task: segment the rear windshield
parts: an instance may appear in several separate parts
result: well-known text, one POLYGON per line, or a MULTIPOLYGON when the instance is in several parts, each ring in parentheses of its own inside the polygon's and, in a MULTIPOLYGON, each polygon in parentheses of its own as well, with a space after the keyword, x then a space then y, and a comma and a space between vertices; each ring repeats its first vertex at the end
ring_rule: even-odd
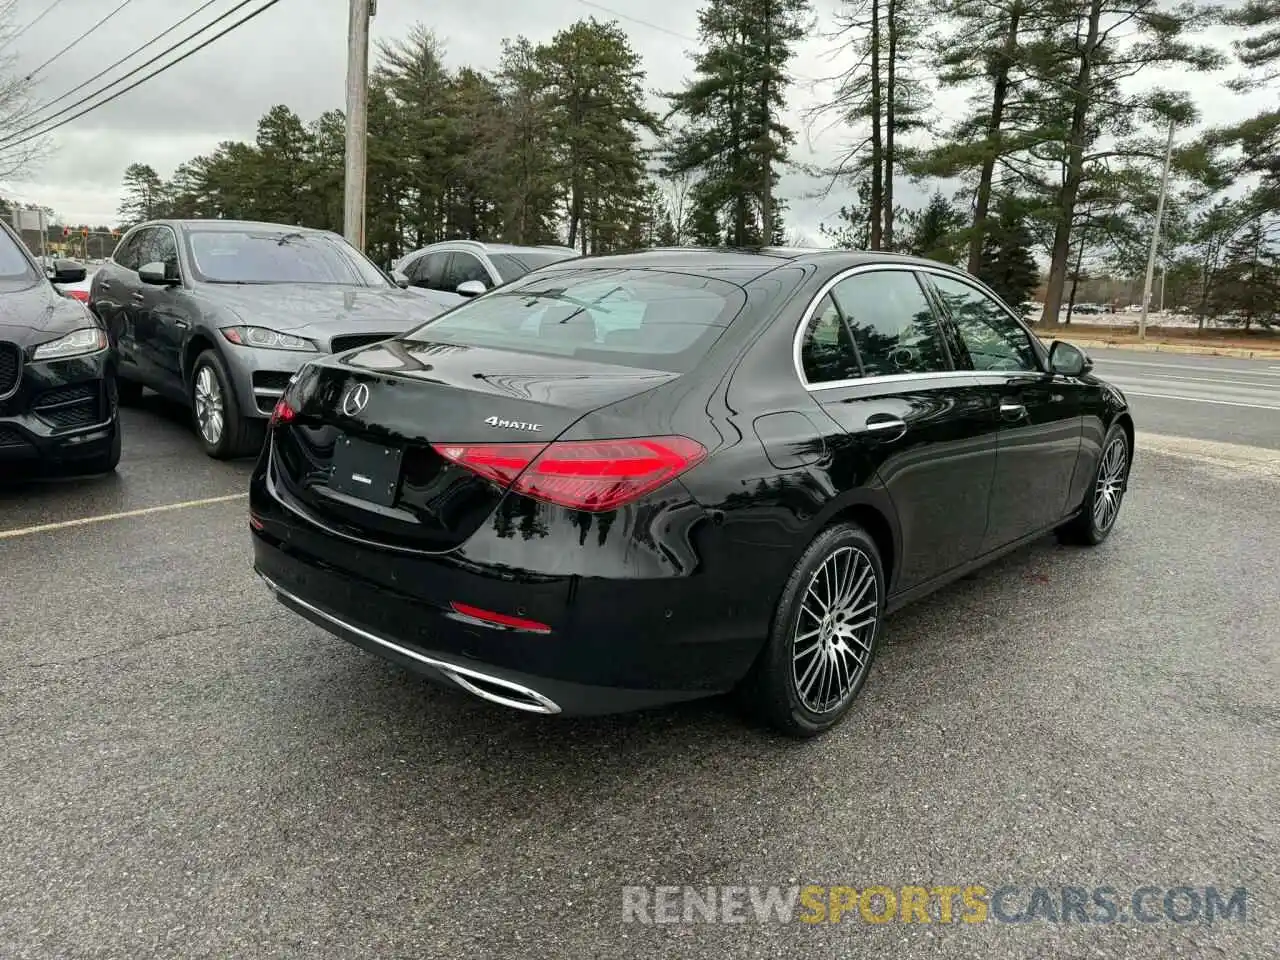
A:
POLYGON ((196 230, 189 233, 189 249, 198 279, 212 283, 253 284, 302 283, 385 287, 392 285, 378 268, 341 239, 323 234, 274 231, 265 228, 244 230, 196 230))
POLYGON ((740 287, 718 279, 647 270, 584 268, 529 278, 495 290, 434 319, 403 338, 410 341, 508 349, 526 353, 577 358, 673 372, 687 372, 702 358, 745 304, 746 295, 740 287))
POLYGON ((575 253, 560 251, 521 251, 517 253, 492 253, 489 258, 504 282, 511 282, 541 267, 574 258, 575 253))

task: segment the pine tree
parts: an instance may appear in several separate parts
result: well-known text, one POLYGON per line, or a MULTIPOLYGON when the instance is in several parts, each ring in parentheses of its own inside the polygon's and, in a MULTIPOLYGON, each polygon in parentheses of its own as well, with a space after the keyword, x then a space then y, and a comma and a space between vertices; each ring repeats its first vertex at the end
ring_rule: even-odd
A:
POLYGON ((982 261, 976 274, 1009 305, 1016 310, 1021 311, 1021 305, 1029 300, 1039 284, 1040 272, 1032 251, 1033 237, 1026 223, 1025 214, 1012 198, 998 202, 995 220, 984 241, 982 261))
POLYGON ((1255 323, 1265 327, 1273 327, 1280 319, 1280 252, 1275 241, 1269 239, 1265 224, 1257 218, 1229 244, 1212 301, 1219 319, 1232 323, 1241 323, 1247 333, 1255 323))
POLYGON ((550 43, 536 49, 536 60, 545 81, 548 98, 548 130, 554 147, 557 176, 566 189, 568 210, 568 243, 585 253, 618 245, 625 230, 625 213, 639 199, 646 177, 640 131, 658 132, 658 119, 644 106, 643 73, 639 58, 616 22, 600 23, 593 18, 578 22, 556 34, 550 43))
POLYGON ((1041 8, 1050 24, 1044 28, 1036 79, 1043 80, 1043 98, 1038 105, 1043 124, 1060 128, 1050 155, 1058 169, 1050 176, 1042 175, 1041 188, 1052 196, 1055 221, 1043 321, 1056 324, 1068 273, 1072 231, 1081 194, 1090 176, 1126 160, 1155 168, 1163 159, 1162 145, 1125 142, 1141 131, 1141 121, 1152 118, 1164 129, 1170 121, 1186 124, 1195 117, 1187 98, 1145 88, 1133 79, 1150 70, 1169 69, 1207 71, 1223 62, 1216 50, 1190 41, 1187 36, 1210 19, 1209 12, 1186 4, 1176 6, 1151 0, 1053 0, 1041 8), (1057 82, 1066 71, 1066 83, 1057 82))
POLYGON ((696 76, 681 92, 668 94, 673 114, 678 114, 686 124, 669 139, 664 162, 668 175, 698 174, 695 202, 698 226, 694 234, 704 241, 711 236, 710 220, 722 221, 726 241, 733 246, 755 246, 775 236, 778 204, 775 195, 780 167, 788 161, 788 146, 794 142, 794 133, 780 120, 789 79, 786 71, 795 43, 804 37, 809 0, 710 0, 699 13, 699 29, 705 47, 693 57, 696 76))
POLYGON ((924 209, 909 211, 903 219, 903 234, 899 247, 909 253, 937 261, 954 265, 959 259, 966 217, 939 191, 935 191, 924 209))
POLYGON ((163 181, 150 165, 134 163, 125 170, 123 182, 123 198, 117 214, 123 226, 129 226, 152 219, 162 214, 165 200, 163 181))
POLYGON ((541 244, 556 241, 556 211, 561 193, 554 168, 547 92, 543 75, 538 65, 534 48, 526 38, 520 36, 513 41, 504 41, 501 60, 496 79, 503 103, 499 150, 502 161, 496 173, 495 189, 500 206, 504 240, 520 244, 541 244))
POLYGON ((830 174, 833 180, 869 181, 868 219, 868 247, 875 249, 895 249, 896 183, 898 174, 904 171, 913 154, 901 147, 900 139, 923 126, 928 95, 916 68, 920 56, 924 12, 920 0, 843 0, 838 16, 835 37, 842 44, 843 62, 849 65, 837 79, 835 98, 809 112, 811 117, 834 114, 859 133, 830 174))

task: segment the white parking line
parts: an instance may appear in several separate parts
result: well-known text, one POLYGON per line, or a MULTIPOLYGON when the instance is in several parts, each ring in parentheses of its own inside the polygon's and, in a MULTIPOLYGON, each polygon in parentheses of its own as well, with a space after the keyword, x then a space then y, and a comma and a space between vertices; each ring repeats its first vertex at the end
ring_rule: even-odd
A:
POLYGON ((149 515, 153 514, 235 501, 247 498, 246 492, 229 495, 188 501, 116 513, 93 516, 71 520, 0 531, 0 540, 9 539, 46 532, 149 515))
POLYGON ((1280 410, 1280 405, 1270 405, 1215 399, 1154 393, 1139 392, 1126 388, 1122 388, 1126 396, 1132 396, 1216 404, 1267 410, 1280 410))

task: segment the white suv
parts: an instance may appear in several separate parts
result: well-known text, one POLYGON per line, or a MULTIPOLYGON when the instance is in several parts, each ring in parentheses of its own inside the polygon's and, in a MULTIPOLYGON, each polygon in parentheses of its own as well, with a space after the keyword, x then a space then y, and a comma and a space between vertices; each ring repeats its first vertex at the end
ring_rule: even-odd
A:
POLYGON ((512 281, 538 268, 580 256, 573 248, 562 246, 524 246, 483 243, 477 241, 459 240, 437 243, 407 254, 393 264, 392 273, 398 282, 407 282, 410 288, 427 289, 467 297, 476 295, 498 285, 512 281))

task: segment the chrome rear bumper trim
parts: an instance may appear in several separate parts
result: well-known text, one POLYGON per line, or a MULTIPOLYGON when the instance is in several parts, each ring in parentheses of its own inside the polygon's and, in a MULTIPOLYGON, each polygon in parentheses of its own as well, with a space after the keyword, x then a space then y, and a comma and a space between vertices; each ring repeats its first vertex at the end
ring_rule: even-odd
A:
POLYGON ((477 697, 512 709, 541 714, 558 714, 562 710, 554 701, 532 689, 505 679, 418 652, 342 620, 285 590, 261 573, 260 577, 277 596, 301 607, 334 626, 357 635, 373 643, 438 671, 469 693, 477 697), (484 686, 496 688, 509 694, 494 691, 484 686))

